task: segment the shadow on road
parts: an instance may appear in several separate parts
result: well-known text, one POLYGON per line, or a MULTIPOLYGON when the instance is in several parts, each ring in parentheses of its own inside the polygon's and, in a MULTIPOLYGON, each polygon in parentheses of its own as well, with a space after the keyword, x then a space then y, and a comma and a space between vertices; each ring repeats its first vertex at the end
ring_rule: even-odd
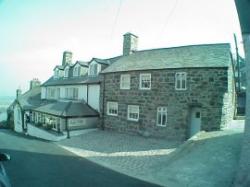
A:
POLYGON ((136 187, 145 186, 145 187, 158 186, 115 172, 112 170, 105 168, 79 157, 72 155, 53 155, 47 154, 21 151, 6 149, 1 149, 0 152, 5 152, 11 155, 11 161, 4 163, 6 169, 10 178, 11 182, 14 187, 55 187, 59 186, 72 187, 83 187, 81 186, 92 187, 105 186, 109 187, 116 186, 136 187))

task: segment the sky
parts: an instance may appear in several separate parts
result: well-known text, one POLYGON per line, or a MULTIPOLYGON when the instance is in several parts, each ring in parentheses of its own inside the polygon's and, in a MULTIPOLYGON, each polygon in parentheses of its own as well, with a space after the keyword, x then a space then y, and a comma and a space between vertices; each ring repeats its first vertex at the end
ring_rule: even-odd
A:
POLYGON ((34 78, 38 78, 42 82, 46 81, 53 73, 53 68, 57 65, 61 65, 63 51, 68 50, 73 52, 73 61, 80 60, 87 61, 94 57, 101 58, 107 58, 116 56, 122 53, 123 34, 127 32, 131 32, 139 37, 138 50, 198 44, 219 43, 231 43, 234 51, 233 38, 233 33, 236 33, 240 50, 242 51, 242 42, 240 28, 234 0, 69 0, 0 0, 0 96, 14 96, 16 88, 21 88, 23 92, 27 91, 29 87, 29 81, 34 78))

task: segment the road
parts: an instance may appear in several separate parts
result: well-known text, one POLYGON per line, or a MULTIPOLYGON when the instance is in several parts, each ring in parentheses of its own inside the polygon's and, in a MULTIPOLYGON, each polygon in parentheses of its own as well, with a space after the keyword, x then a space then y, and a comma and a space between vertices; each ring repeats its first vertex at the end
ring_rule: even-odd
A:
POLYGON ((116 172, 112 170, 102 167, 89 161, 64 150, 53 143, 32 138, 17 134, 8 130, 0 130, 0 151, 5 152, 11 155, 11 161, 4 163, 6 169, 10 178, 13 187, 72 187, 110 187, 115 186, 124 187, 122 186, 131 187, 149 187, 157 186, 116 172))

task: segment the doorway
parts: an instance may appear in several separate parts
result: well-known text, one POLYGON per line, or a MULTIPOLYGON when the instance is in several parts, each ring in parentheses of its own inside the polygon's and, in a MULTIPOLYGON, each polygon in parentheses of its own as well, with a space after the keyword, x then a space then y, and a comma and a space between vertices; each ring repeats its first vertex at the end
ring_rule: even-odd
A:
POLYGON ((199 132, 200 132, 201 128, 201 108, 195 107, 193 108, 191 108, 190 117, 190 130, 189 137, 191 137, 199 132))

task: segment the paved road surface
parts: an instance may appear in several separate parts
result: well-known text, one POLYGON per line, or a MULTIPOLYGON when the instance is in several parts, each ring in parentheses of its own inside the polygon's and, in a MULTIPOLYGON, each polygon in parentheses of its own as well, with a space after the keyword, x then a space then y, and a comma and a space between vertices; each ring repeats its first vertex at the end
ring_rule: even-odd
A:
POLYGON ((9 175, 13 187, 58 187, 56 186, 65 187, 109 187, 116 186, 123 187, 121 186, 132 187, 152 187, 157 185, 144 182, 113 171, 95 164, 85 159, 76 156, 71 153, 66 151, 52 143, 31 138, 26 137, 7 130, 0 130, 0 151, 8 153, 11 155, 12 160, 4 163, 6 169, 9 175))

